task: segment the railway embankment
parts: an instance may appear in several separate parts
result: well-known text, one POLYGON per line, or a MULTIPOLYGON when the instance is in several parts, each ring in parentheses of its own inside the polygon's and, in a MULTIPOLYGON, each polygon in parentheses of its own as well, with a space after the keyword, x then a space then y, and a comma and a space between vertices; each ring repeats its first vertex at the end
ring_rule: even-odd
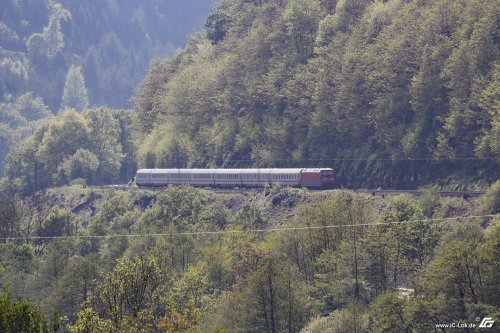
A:
MULTIPOLYGON (((275 186, 271 186, 261 189, 227 189, 193 188, 192 190, 205 199, 207 204, 218 204, 228 210, 231 214, 236 215, 245 207, 253 207, 259 210, 269 226, 281 226, 300 211, 310 206, 318 205, 327 200, 339 195, 360 196, 376 211, 382 211, 393 196, 407 196, 419 204, 428 217, 435 217, 440 218, 472 215, 478 210, 480 198, 483 193, 477 192, 465 197, 456 192, 442 191, 421 192, 417 191, 369 190, 354 190, 340 189, 317 191, 313 191, 301 188, 294 188, 275 186)), ((140 188, 132 186, 98 186, 94 187, 66 186, 67 187, 52 188, 36 194, 38 201, 44 202, 49 206, 68 211, 72 214, 87 220, 99 214, 104 204, 119 193, 125 195, 139 212, 145 212, 155 206, 160 195, 169 188, 140 188)))

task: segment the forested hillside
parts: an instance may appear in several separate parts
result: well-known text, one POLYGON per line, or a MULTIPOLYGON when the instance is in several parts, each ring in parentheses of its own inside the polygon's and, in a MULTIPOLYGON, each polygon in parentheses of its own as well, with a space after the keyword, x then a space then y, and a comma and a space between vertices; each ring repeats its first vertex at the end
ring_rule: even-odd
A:
POLYGON ((175 54, 176 50, 184 46, 188 35, 202 29, 204 19, 215 0, 149 1, 145 3, 134 1, 82 1, 28 0, 24 1, 4 0, 0 7, 0 176, 3 175, 5 157, 12 144, 31 134, 36 126, 35 122, 69 107, 79 111, 89 106, 104 106, 118 108, 129 107, 129 100, 138 82, 143 79, 151 59, 175 54))
POLYGON ((337 191, 316 193, 301 189, 270 187, 263 190, 224 194, 187 187, 171 187, 161 192, 133 189, 123 192, 74 186, 49 190, 27 197, 1 195, 0 214, 6 222, 0 225, 0 304, 0 331, 9 333, 20 332, 20 327, 32 327, 25 332, 46 332, 35 328, 60 327, 59 332, 83 333, 190 332, 300 332, 304 333, 343 332, 430 332, 440 323, 458 322, 477 323, 475 317, 499 319, 500 293, 498 281, 500 234, 499 219, 483 216, 500 212, 500 185, 498 181, 485 196, 477 201, 466 201, 461 198, 441 198, 434 189, 427 189, 419 200, 406 196, 383 197, 337 191), (23 309, 33 314, 23 318, 23 309))
POLYGON ((415 187, 438 179, 457 187, 467 186, 469 180, 483 185, 498 178, 500 155, 499 56, 499 0, 374 1, 368 0, 269 0, 265 1, 225 0, 213 10, 206 21, 206 38, 201 35, 191 39, 186 49, 176 56, 155 63, 135 94, 134 103, 143 130, 147 135, 139 150, 139 165, 149 167, 186 166, 331 166, 337 171, 339 180, 350 186, 415 187))
POLYGON ((23 1, 5 0, 0 9, 0 42, 2 81, 0 87, 0 97, 5 99, 7 94, 16 97, 27 91, 31 91, 43 99, 52 110, 57 111, 60 105, 66 74, 71 65, 81 66, 88 90, 91 105, 103 105, 120 108, 125 107, 132 92, 137 83, 143 76, 150 60, 154 57, 172 55, 176 49, 184 46, 187 35, 201 29, 204 20, 211 6, 215 1, 198 0, 176 1, 150 1, 146 4, 128 0, 124 1, 107 0, 98 2, 90 1, 45 0, 41 1, 23 1))
POLYGON ((0 171, 6 174, 0 181, 0 332, 141 333, 240 333, 449 332, 448 324, 469 325, 470 331, 486 320, 496 330, 500 321, 500 104, 499 0, 221 0, 206 17, 204 30, 184 39, 214 1, 198 0, 4 1, 0 9, 0 171), (421 188, 420 196, 364 194, 346 190, 311 191, 272 184, 259 189, 217 190, 180 186, 150 189, 136 187, 131 180, 138 167, 333 167, 338 186, 400 188, 421 188), (441 197, 438 190, 445 187, 459 189, 473 186, 487 191, 480 197, 441 197), (150 57, 168 54, 180 45, 187 45, 173 56, 155 60, 144 75, 150 57), (133 89, 132 108, 125 105, 133 89), (124 185, 101 187, 95 185, 120 183, 124 185))
MULTIPOLYGON (((128 153, 116 148, 117 154, 99 151, 97 140, 119 143, 117 138, 93 137, 94 143, 85 140, 67 148, 54 159, 44 147, 53 135, 62 135, 48 122, 35 134, 10 150, 10 143, 29 135, 51 107, 35 93, 25 93, 1 104, 0 157, 11 151, 6 175, 24 192, 67 183, 76 178, 92 183, 126 182, 135 167, 288 167, 325 166, 335 168, 339 186, 357 187, 414 188, 434 183, 453 189, 486 188, 500 176, 499 35, 499 1, 446 0, 422 1, 313 0, 267 1, 227 0, 214 7, 205 22, 205 31, 191 37, 184 49, 174 56, 154 62, 133 96, 134 112, 126 112, 128 125, 119 130, 133 138, 128 153), (118 170, 112 164, 128 164, 121 177, 83 176, 81 171, 61 179, 59 170, 75 159, 80 148, 107 159, 115 162, 101 164, 110 174, 118 170)), ((67 24, 77 19, 69 14, 87 7, 73 3, 65 7, 50 1, 56 39, 49 28, 28 37, 26 47, 34 48, 40 38, 41 66, 54 66, 65 59, 63 50, 71 47, 88 52, 61 73, 66 77, 58 96, 60 110, 71 109, 81 112, 100 99, 91 88, 93 79, 85 62, 93 48, 80 48, 88 42, 67 24), (65 35, 74 36, 64 43, 65 35)), ((96 73, 106 75, 125 57, 140 57, 156 48, 127 28, 130 48, 95 54, 99 61, 108 61, 96 73)), ((119 96, 115 82, 133 84, 133 79, 103 79, 100 75, 98 92, 113 99, 119 96)), ((44 75, 46 89, 59 81, 44 75)), ((50 122, 62 124, 71 118, 62 116, 50 122)), ((147 35, 149 24, 134 28, 147 35)), ((37 81, 30 73, 28 83, 37 81)), ((30 52, 30 63, 37 63, 30 52)), ((127 75, 133 71, 116 70, 127 75)), ((93 165, 82 169, 97 170, 93 165)), ((130 8, 124 3, 120 10, 130 8)))

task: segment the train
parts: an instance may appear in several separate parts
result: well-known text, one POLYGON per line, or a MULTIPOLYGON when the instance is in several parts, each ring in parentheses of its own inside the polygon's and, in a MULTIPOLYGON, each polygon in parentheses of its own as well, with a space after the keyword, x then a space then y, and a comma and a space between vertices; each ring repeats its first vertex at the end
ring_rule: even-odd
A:
POLYGON ((172 185, 190 185, 200 187, 241 188, 263 187, 270 184, 280 184, 284 186, 315 188, 334 188, 335 180, 334 170, 330 168, 272 168, 267 169, 255 168, 253 169, 141 169, 136 172, 135 179, 136 185, 140 187, 158 187, 172 185))

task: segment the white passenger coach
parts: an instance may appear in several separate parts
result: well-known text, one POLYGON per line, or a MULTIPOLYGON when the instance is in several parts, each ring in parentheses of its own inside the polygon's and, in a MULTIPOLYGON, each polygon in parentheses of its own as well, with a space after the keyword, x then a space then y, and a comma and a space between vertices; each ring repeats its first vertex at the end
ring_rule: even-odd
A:
POLYGON ((304 169, 142 169, 137 171, 136 178, 136 184, 139 186, 153 186, 178 185, 185 184, 199 186, 206 186, 235 187, 240 186, 259 187, 269 183, 279 183, 289 186, 300 186, 300 172, 304 169))
POLYGON ((138 186, 156 186, 179 185, 185 184, 188 185, 208 187, 261 187, 273 183, 279 183, 285 186, 300 186, 321 187, 327 185, 333 185, 334 180, 333 175, 333 170, 328 168, 317 168, 313 169, 299 168, 275 168, 273 169, 141 169, 137 171, 135 181, 138 186))

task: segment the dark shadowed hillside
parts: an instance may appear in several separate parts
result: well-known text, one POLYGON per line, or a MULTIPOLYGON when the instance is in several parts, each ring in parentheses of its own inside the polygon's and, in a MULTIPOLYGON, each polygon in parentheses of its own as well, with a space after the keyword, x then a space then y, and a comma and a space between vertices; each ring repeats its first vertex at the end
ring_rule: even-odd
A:
POLYGON ((186 37, 202 28, 205 17, 216 0, 158 1, 139 2, 130 0, 122 1, 107 0, 103 1, 57 1, 53 0, 35 1, 24 1, 4 0, 0 9, 0 45, 2 81, 0 85, 0 98, 6 98, 5 93, 13 98, 31 90, 55 111, 59 108, 67 71, 71 65, 81 66, 87 85, 91 105, 106 105, 114 107, 125 107, 136 84, 143 76, 150 60, 154 57, 172 55, 176 49, 185 45, 186 37))

